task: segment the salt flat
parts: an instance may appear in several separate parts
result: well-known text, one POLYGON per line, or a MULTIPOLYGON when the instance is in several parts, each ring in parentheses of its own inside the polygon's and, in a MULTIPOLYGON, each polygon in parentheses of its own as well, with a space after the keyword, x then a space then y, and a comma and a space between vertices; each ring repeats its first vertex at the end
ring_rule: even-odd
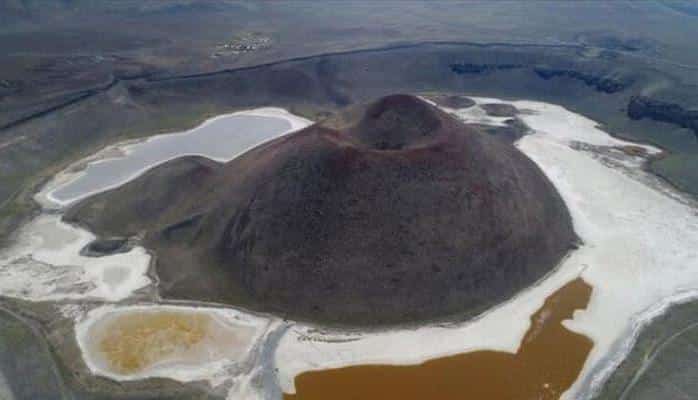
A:
POLYGON ((243 369, 252 348, 267 328, 269 321, 265 318, 257 317, 231 309, 202 307, 144 304, 129 306, 107 305, 93 309, 86 315, 79 318, 75 328, 78 343, 88 367, 93 373, 119 380, 135 380, 151 377, 165 377, 181 381, 208 380, 215 384, 219 381, 227 379, 231 371, 243 369))
POLYGON ((33 219, 20 229, 13 245, 6 249, 0 251, 0 295, 20 298, 28 300, 41 301, 91 298, 117 301, 125 299, 138 290, 151 284, 151 280, 147 275, 151 257, 144 248, 137 246, 127 252, 98 258, 82 256, 79 250, 96 238, 93 234, 80 228, 62 222, 60 214, 42 214, 33 219))
POLYGON ((595 128, 593 122, 553 105, 529 102, 515 102, 516 106, 536 110, 539 115, 523 116, 524 120, 538 132, 519 141, 519 147, 544 169, 568 204, 578 233, 586 244, 572 255, 577 264, 586 266, 581 276, 595 287, 588 309, 574 318, 566 326, 593 339, 595 344, 579 380, 567 394, 568 398, 587 398, 608 376, 629 350, 641 326, 676 301, 682 301, 698 295, 698 216, 695 201, 673 192, 660 181, 647 176, 631 164, 619 163, 595 157, 593 153, 572 149, 569 145, 575 141, 604 145, 618 145, 618 140, 604 137, 602 131, 595 128), (542 118, 550 113, 551 119, 542 118))

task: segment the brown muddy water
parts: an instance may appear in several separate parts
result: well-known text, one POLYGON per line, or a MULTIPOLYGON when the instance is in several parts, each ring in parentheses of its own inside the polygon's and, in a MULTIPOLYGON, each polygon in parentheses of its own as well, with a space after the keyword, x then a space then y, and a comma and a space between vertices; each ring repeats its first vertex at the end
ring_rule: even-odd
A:
POLYGON ((549 400, 556 399, 574 383, 593 345, 592 341, 585 336, 567 330, 560 322, 572 318, 575 310, 586 308, 593 288, 579 278, 568 283, 547 298, 544 304, 531 318, 531 324, 516 354, 494 351, 477 351, 431 360, 419 365, 398 366, 382 365, 364 365, 302 373, 295 380, 296 394, 284 394, 284 400, 349 400, 392 399, 411 400, 484 399, 488 400, 535 399, 549 400))

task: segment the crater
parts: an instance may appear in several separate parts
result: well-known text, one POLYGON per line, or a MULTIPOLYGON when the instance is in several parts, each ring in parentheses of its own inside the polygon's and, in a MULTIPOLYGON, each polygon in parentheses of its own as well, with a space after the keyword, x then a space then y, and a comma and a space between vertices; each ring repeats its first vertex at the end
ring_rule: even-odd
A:
POLYGON ((129 232, 147 232, 144 243, 157 254, 157 271, 163 295, 168 298, 212 301, 243 306, 291 318, 328 324, 357 325, 384 325, 446 318, 456 314, 474 315, 529 286, 554 268, 576 241, 568 210, 551 183, 536 165, 512 145, 463 122, 413 95, 396 94, 350 108, 314 125, 262 145, 225 164, 209 163, 205 177, 195 174, 203 160, 181 159, 166 163, 121 187, 81 202, 66 213, 73 221, 94 228, 96 233, 123 236, 129 232))

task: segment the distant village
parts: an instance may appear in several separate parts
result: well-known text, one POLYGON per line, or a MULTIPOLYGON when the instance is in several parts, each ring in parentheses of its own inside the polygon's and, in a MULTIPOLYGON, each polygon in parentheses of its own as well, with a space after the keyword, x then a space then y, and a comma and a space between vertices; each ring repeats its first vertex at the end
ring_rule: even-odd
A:
POLYGON ((242 53, 251 52, 269 48, 271 47, 272 41, 270 37, 255 33, 245 33, 238 36, 226 43, 217 46, 215 51, 212 55, 213 58, 218 57, 234 55, 242 53))

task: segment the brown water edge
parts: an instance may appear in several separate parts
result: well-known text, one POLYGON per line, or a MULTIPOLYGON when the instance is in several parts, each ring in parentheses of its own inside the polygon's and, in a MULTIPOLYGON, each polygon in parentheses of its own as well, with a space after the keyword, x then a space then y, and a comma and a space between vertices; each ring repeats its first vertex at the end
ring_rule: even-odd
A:
POLYGON ((585 336, 569 331, 560 322, 571 318, 575 310, 586 308, 593 288, 580 278, 576 278, 548 297, 543 306, 531 318, 531 324, 516 354, 493 351, 477 351, 431 360, 419 365, 400 366, 378 365, 365 365, 301 373, 295 380, 296 394, 284 394, 284 400, 327 400, 412 399, 416 400, 477 399, 489 400, 504 399, 541 399, 545 400, 558 399, 576 380, 593 345, 592 341, 585 336))

